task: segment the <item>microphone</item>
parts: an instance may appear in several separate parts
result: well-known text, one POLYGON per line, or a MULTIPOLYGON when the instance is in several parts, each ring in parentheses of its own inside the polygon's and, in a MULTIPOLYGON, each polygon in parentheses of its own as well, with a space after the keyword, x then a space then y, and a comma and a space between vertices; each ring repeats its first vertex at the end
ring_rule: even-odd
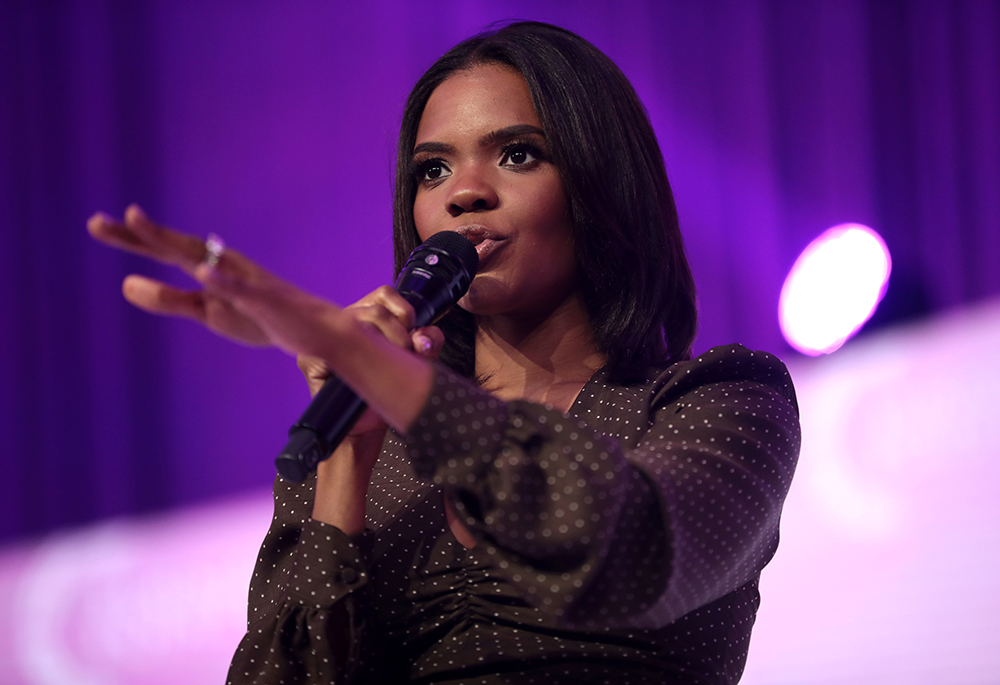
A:
MULTIPOLYGON (((426 326, 440 318, 466 293, 477 271, 479 259, 475 247, 464 236, 452 231, 444 231, 432 235, 411 253, 399 274, 394 287, 415 310, 415 328, 426 326)), ((303 481, 315 469, 320 461, 327 459, 363 414, 367 406, 351 389, 332 375, 313 399, 298 421, 290 428, 288 442, 275 461, 276 470, 285 480, 297 483, 303 481)))

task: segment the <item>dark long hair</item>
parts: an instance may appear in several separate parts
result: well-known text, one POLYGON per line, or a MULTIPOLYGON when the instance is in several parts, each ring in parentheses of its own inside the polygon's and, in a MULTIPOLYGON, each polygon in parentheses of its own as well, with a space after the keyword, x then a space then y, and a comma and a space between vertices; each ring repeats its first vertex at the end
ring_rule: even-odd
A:
MULTIPOLYGON (((606 55, 582 38, 562 28, 538 22, 518 22, 490 30, 463 41, 439 59, 416 83, 406 103, 400 130, 394 202, 394 247, 397 272, 420 241, 412 217, 418 181, 408 172, 421 116, 432 91, 453 73, 487 62, 511 66, 524 76, 570 207, 577 261, 583 275, 585 300, 596 343, 607 356, 611 377, 625 381, 639 377, 649 366, 688 359, 697 325, 695 288, 686 258, 675 206, 660 149, 645 109, 626 77, 606 55)), ((443 363, 471 378, 474 372, 474 317, 456 307, 439 323, 448 339, 440 357, 443 363)))

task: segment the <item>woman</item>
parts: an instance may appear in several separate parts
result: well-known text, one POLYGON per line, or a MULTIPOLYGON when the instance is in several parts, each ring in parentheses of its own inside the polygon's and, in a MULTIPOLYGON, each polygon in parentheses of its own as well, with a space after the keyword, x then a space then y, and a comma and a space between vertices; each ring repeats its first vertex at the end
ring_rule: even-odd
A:
POLYGON ((774 357, 731 345, 688 361, 695 328, 694 292, 659 148, 641 104, 623 75, 608 58, 575 34, 540 23, 517 23, 467 40, 442 57, 417 83, 406 105, 400 138, 395 214, 397 268, 417 243, 442 230, 458 230, 475 243, 482 263, 470 290, 439 327, 408 331, 413 311, 391 288, 381 288, 346 310, 314 298, 266 273, 237 253, 158 227, 132 206, 121 224, 99 214, 88 225, 98 239, 184 268, 205 286, 188 294, 133 275, 122 286, 129 301, 153 312, 193 317, 220 334, 251 344, 274 345, 297 355, 314 391, 331 370, 360 394, 372 408, 310 481, 298 486, 275 481, 275 515, 251 583, 249 629, 231 665, 230 682, 731 683, 740 679, 758 599, 757 578, 777 544, 778 520, 798 451, 797 411, 788 373, 774 357))

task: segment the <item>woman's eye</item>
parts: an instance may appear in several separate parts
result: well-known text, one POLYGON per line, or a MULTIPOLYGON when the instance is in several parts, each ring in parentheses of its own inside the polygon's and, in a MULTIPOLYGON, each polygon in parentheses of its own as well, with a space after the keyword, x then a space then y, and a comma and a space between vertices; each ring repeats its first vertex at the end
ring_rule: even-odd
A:
POLYGON ((451 171, 442 162, 435 160, 430 160, 419 166, 418 181, 436 181, 441 180, 451 175, 451 171))
POLYGON ((500 164, 502 166, 523 166, 538 161, 540 156, 534 149, 524 146, 514 146, 504 151, 500 164))

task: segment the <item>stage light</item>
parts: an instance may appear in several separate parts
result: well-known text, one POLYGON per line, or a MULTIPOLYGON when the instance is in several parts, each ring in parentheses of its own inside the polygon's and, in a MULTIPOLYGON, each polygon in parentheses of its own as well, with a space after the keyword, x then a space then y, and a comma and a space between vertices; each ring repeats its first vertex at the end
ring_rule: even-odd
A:
POLYGON ((795 262, 782 288, 779 303, 779 322, 785 338, 795 349, 812 356, 833 352, 860 329, 874 312, 885 293, 891 268, 891 259, 885 243, 875 231, 861 224, 841 224, 827 230, 809 244, 795 262))

